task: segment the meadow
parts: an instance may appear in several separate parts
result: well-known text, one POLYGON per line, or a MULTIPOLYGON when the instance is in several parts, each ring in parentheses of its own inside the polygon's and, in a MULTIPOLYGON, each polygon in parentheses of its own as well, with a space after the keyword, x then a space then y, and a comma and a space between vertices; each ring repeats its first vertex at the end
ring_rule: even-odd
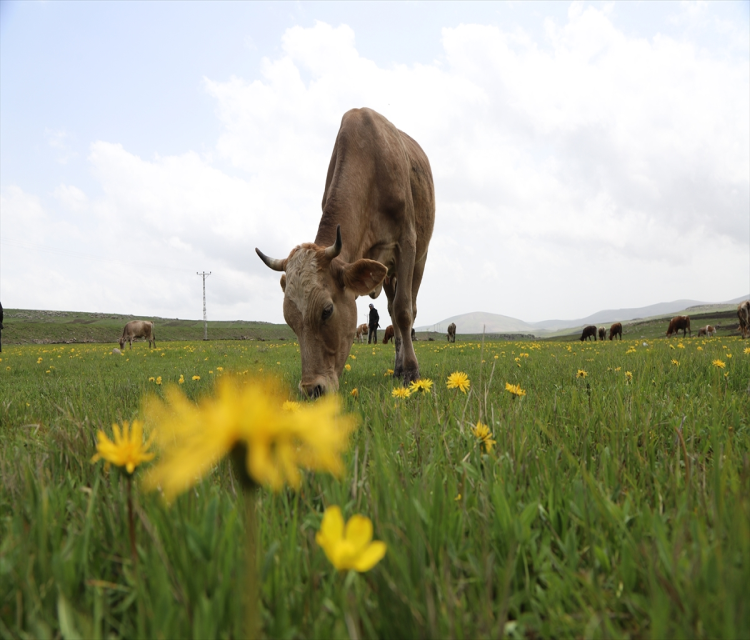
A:
MULTIPOLYGON (((264 638, 582 638, 750 637, 750 342, 734 338, 625 340, 621 342, 455 342, 417 342, 422 375, 434 382, 430 392, 394 399, 393 346, 354 344, 339 390, 346 409, 358 417, 341 478, 306 471, 300 490, 260 491, 258 560, 264 638), (346 518, 359 513, 372 519, 375 538, 388 544, 386 556, 368 572, 337 572, 314 539, 326 507, 339 504, 346 518), (472 382, 468 393, 445 387, 448 375, 464 371, 472 382), (492 434, 483 440, 474 434, 477 423, 486 424, 492 434)), ((0 359, 0 635, 4 638, 243 638, 243 493, 228 461, 218 464, 202 482, 167 506, 159 495, 134 484, 137 560, 130 550, 124 474, 92 462, 98 430, 142 416, 143 398, 176 386, 195 401, 212 394, 217 378, 234 374, 251 384, 259 376, 277 376, 295 401, 300 368, 296 342, 225 341, 164 343, 152 351, 143 342, 117 356, 110 345, 5 345, 0 359)))

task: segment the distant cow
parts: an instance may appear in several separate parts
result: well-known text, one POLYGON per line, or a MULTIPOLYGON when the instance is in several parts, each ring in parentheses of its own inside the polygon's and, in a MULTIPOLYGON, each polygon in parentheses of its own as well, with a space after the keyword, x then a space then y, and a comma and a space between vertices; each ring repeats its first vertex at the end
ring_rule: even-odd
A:
POLYGON ((135 320, 127 323, 124 328, 122 335, 119 341, 120 348, 123 350, 126 340, 132 350, 132 340, 142 338, 148 340, 150 349, 156 347, 154 328, 154 322, 135 320))
POLYGON ((738 311, 739 327, 743 339, 750 336, 750 300, 746 300, 738 306, 738 311))
POLYGON ((448 326, 447 331, 447 338, 448 342, 452 342, 455 343, 456 335, 456 327, 455 323, 452 323, 448 326))
POLYGON ((684 338, 688 332, 692 335, 690 324, 690 318, 687 316, 676 316, 670 321, 666 335, 667 337, 671 337, 673 334, 677 334, 682 329, 684 338))
POLYGON ((385 334, 383 340, 383 344, 386 344, 394 338, 394 330, 393 325, 388 325, 385 330, 385 334))
POLYGON ((584 328, 580 340, 583 341, 588 339, 592 336, 596 342, 597 336, 597 327, 593 325, 589 325, 584 328))
POLYGON ((713 337, 716 333, 716 329, 711 325, 706 325, 705 327, 701 327, 698 332, 698 337, 705 336, 709 337, 713 337))
POLYGON ((620 340, 622 340, 622 324, 618 322, 612 324, 609 331, 609 340, 612 340, 615 336, 619 335, 620 340))
POLYGON ((606 329, 603 327, 602 327, 598 329, 598 334, 599 340, 603 341, 605 339, 606 335, 606 329))
POLYGON ((357 327, 356 334, 356 338, 358 342, 362 343, 367 335, 368 333, 368 323, 363 323, 357 327))

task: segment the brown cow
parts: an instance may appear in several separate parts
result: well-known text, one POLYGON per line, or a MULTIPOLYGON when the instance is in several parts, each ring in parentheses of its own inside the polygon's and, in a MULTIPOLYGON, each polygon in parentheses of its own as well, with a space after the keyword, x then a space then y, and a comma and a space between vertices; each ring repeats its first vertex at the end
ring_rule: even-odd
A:
POLYGON ((689 332, 692 337, 692 333, 690 327, 690 318, 687 316, 676 316, 670 321, 666 335, 666 337, 670 337, 674 334, 677 334, 682 329, 684 338, 688 332, 689 332))
POLYGON ((698 332, 698 337, 704 336, 711 337, 715 336, 716 329, 711 325, 706 325, 705 327, 701 327, 698 332))
POLYGON ((606 335, 606 329, 603 327, 602 327, 598 329, 598 334, 599 340, 603 341, 605 339, 606 335))
POLYGON ((455 343, 456 335, 456 327, 455 323, 450 323, 447 329, 447 338, 448 342, 452 342, 455 343))
POLYGON ((301 390, 313 397, 336 390, 354 338, 356 322, 356 297, 368 294, 375 299, 384 288, 395 335, 394 375, 407 384, 419 378, 419 368, 411 337, 411 330, 417 311, 416 301, 423 274, 434 224, 435 202, 433 181, 429 161, 420 146, 381 115, 367 108, 349 110, 343 117, 328 169, 322 204, 323 211, 315 241, 296 246, 285 259, 269 258, 256 248, 259 256, 269 268, 286 273, 280 278, 284 296, 283 315, 298 337, 302 364, 301 390))
POLYGON ((622 324, 618 322, 612 324, 609 330, 609 340, 611 341, 615 336, 619 335, 620 340, 622 340, 622 324))
POLYGON ((738 305, 739 329, 741 332, 743 339, 750 336, 750 300, 747 300, 738 305))
POLYGON ((393 325, 388 325, 385 330, 385 334, 383 340, 383 344, 387 344, 388 342, 394 338, 394 330, 393 325))
POLYGON ((356 334, 357 341, 361 343, 363 342, 368 333, 369 328, 367 323, 363 323, 357 327, 356 334))
POLYGON ((148 340, 150 349, 156 347, 154 328, 154 323, 150 321, 145 321, 135 320, 127 323, 124 328, 121 338, 119 340, 120 349, 124 349, 124 344, 127 340, 132 351, 132 340, 140 338, 144 338, 148 340))
POLYGON ((596 342, 597 338, 597 327, 593 325, 589 325, 584 328, 580 340, 583 341, 588 339, 592 336, 596 342))

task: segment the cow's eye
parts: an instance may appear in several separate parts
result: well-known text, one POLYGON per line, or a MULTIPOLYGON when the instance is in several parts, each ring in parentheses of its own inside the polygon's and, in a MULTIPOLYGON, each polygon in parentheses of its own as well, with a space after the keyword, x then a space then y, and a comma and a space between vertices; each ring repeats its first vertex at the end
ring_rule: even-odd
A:
POLYGON ((333 311, 333 306, 334 305, 330 304, 324 308, 322 314, 322 320, 324 321, 328 319, 332 315, 333 311))

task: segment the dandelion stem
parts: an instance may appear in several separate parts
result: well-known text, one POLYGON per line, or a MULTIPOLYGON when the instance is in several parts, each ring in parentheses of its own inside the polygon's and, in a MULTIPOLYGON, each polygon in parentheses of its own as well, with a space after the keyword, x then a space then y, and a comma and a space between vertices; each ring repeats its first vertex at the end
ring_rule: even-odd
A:
POLYGON ((130 548, 132 558, 134 567, 137 564, 137 553, 136 549, 135 526, 133 506, 132 495, 132 475, 127 475, 127 495, 128 517, 130 548))

